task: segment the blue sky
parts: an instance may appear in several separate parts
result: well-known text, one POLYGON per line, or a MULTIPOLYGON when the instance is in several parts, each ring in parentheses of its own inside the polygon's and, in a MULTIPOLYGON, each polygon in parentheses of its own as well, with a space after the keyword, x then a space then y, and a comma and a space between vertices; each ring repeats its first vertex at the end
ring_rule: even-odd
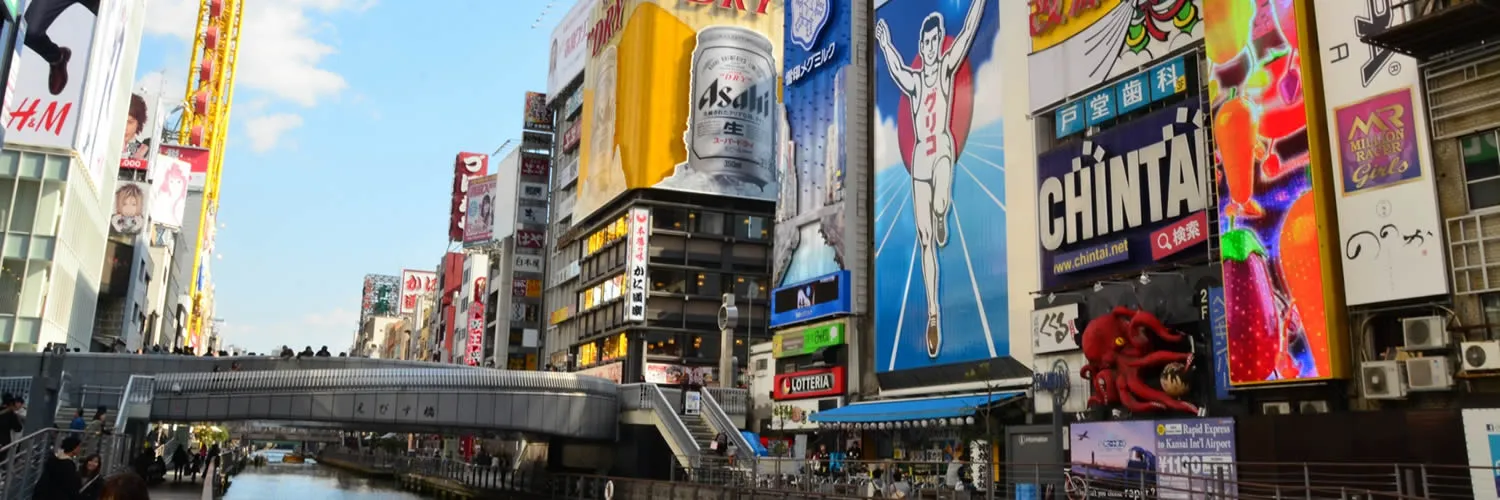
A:
MULTIPOLYGON (((254 0, 246 3, 231 131, 223 171, 219 234, 214 272, 217 290, 217 316, 225 320, 228 342, 260 353, 281 345, 327 345, 336 352, 346 349, 355 331, 362 276, 369 273, 398 274, 402 268, 433 269, 445 250, 453 157, 461 150, 490 153, 505 140, 519 137, 524 91, 545 91, 548 44, 553 27, 572 5, 572 0, 436 1, 419 8, 380 0, 254 0)), ((137 87, 161 87, 170 97, 183 95, 197 0, 152 0, 137 76, 137 87)))

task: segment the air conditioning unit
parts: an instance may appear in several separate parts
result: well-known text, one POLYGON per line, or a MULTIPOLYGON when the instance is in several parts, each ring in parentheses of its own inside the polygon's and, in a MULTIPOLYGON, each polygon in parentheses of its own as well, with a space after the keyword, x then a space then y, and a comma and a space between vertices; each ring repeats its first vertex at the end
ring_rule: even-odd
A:
POLYGON ((1446 329, 1446 319, 1441 316, 1423 316, 1425 317, 1402 318, 1403 346, 1406 351, 1415 351, 1441 349, 1449 346, 1449 335, 1446 329))
POLYGON ((1406 395, 1405 379, 1402 373, 1402 363, 1397 361, 1370 361, 1361 364, 1360 369, 1362 396, 1367 399, 1404 399, 1406 395))
POLYGON ((1460 351, 1462 371, 1500 370, 1500 341, 1481 341, 1477 342, 1462 342, 1460 351))
POLYGON ((1263 415, 1288 415, 1292 413, 1291 408, 1291 404, 1288 402, 1266 402, 1261 404, 1260 408, 1263 415))
POLYGON ((1298 406, 1298 413, 1303 414, 1320 414, 1329 412, 1329 406, 1327 401, 1301 401, 1298 406))
POLYGON ((1411 391, 1441 391, 1451 389, 1454 383, 1447 358, 1440 356, 1429 356, 1404 360, 1407 385, 1411 391))

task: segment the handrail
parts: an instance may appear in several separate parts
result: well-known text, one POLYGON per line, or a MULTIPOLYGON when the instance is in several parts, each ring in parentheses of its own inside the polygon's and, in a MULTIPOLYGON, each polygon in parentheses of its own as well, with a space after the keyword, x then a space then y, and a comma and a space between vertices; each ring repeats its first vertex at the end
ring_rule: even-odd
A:
POLYGON ((101 476, 106 476, 130 466, 129 447, 124 436, 116 435, 90 435, 85 432, 63 429, 48 428, 31 433, 0 449, 0 499, 31 498, 36 483, 48 458, 52 456, 63 439, 68 436, 78 436, 83 438, 83 450, 79 455, 98 454, 101 461, 101 476))
POLYGON ((131 375, 129 380, 123 390, 116 414, 115 428, 124 431, 130 417, 131 407, 138 404, 150 404, 155 391, 155 380, 154 376, 138 375, 131 375))
POLYGON ((696 440, 692 437, 685 424, 673 409, 659 388, 654 384, 641 384, 640 389, 651 402, 652 411, 662 425, 663 430, 667 431, 667 438, 672 440, 680 449, 682 453, 691 457, 701 457, 702 451, 696 440))
POLYGON ((717 432, 727 434, 732 444, 739 448, 734 459, 754 471, 756 460, 755 449, 744 436, 737 425, 733 423, 709 391, 701 391, 701 409, 703 414, 707 416, 709 422, 717 432))

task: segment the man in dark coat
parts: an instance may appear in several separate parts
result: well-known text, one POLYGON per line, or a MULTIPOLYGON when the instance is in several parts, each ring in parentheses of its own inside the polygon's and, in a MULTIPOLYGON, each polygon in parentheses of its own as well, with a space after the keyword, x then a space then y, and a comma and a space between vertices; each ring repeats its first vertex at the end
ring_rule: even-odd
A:
POLYGON ((77 436, 67 436, 62 442, 55 455, 47 458, 43 465, 42 473, 33 492, 33 500, 82 500, 82 482, 74 458, 80 450, 82 442, 77 436))

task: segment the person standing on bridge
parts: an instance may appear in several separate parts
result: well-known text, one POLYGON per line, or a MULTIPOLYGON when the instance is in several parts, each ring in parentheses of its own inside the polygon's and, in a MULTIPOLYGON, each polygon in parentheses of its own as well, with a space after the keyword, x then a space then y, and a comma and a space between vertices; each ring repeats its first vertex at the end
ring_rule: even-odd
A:
POLYGON ((33 500, 79 500, 84 498, 81 491, 83 486, 74 458, 81 448, 82 441, 77 436, 69 436, 63 439, 54 456, 47 458, 42 467, 41 475, 33 490, 33 500))
MULTIPOLYGON (((24 405, 24 399, 5 393, 0 400, 0 449, 4 448, 13 442, 13 434, 22 432, 25 428, 20 413, 24 405)), ((9 455, 9 450, 0 453, 0 461, 9 455)))

